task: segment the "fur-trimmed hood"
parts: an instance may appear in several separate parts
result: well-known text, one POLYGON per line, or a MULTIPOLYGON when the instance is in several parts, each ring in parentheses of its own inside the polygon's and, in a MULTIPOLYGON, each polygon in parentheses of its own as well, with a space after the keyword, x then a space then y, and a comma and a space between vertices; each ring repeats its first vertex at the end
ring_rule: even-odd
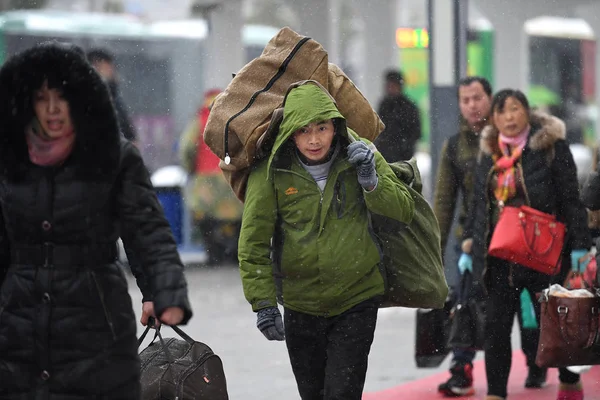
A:
POLYGON ((25 127, 34 118, 33 103, 33 93, 47 80, 50 86, 62 89, 64 98, 68 101, 76 135, 75 146, 68 162, 74 162, 78 175, 87 179, 105 179, 113 176, 117 170, 120 158, 120 132, 112 100, 107 85, 88 62, 82 49, 76 45, 54 42, 47 42, 28 49, 10 58, 0 69, 0 147, 0 175, 12 180, 18 179, 26 172, 29 160, 25 136, 25 127))
MULTIPOLYGON (((551 148, 555 142, 566 138, 566 128, 565 124, 561 119, 539 111, 535 111, 531 113, 530 124, 532 128, 531 134, 528 140, 528 147, 533 150, 542 150, 551 148)), ((490 123, 482 132, 480 147, 483 153, 490 155, 500 153, 498 142, 499 131, 490 123)))

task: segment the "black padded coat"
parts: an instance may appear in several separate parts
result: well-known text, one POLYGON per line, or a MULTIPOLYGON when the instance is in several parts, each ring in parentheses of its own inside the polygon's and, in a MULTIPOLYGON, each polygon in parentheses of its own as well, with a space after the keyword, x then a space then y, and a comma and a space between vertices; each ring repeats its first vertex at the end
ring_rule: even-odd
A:
POLYGON ((107 87, 84 59, 81 50, 72 46, 47 44, 27 51, 9 60, 0 71, 0 176, 0 399, 136 399, 139 391, 139 361, 137 353, 136 322, 124 274, 116 259, 116 241, 120 236, 129 252, 136 255, 142 267, 133 271, 145 298, 154 300, 157 316, 167 307, 178 306, 185 310, 184 323, 192 316, 183 269, 173 237, 151 184, 148 172, 137 149, 120 136, 117 120, 107 87), (32 118, 31 88, 39 88, 44 80, 60 88, 69 104, 76 135, 75 149, 65 163, 58 167, 38 167, 29 162, 23 131, 25 123, 32 118))
MULTIPOLYGON (((518 165, 522 170, 524 181, 524 187, 532 207, 543 212, 555 215, 567 225, 567 235, 562 263, 563 273, 558 277, 552 277, 523 268, 514 269, 513 274, 523 273, 529 280, 534 279, 540 289, 554 281, 560 282, 570 266, 569 254, 571 249, 590 249, 591 239, 587 226, 587 215, 579 196, 576 166, 565 137, 565 127, 561 120, 542 113, 534 113, 531 118, 531 132, 518 165)), ((473 273, 475 280, 487 287, 508 284, 504 279, 508 276, 509 264, 493 257, 494 264, 498 269, 494 275, 487 272, 491 257, 487 256, 487 251, 494 228, 491 223, 493 208, 491 200, 490 183, 493 166, 492 154, 499 152, 497 141, 499 132, 489 125, 482 133, 481 144, 481 152, 476 174, 476 181, 471 204, 471 212, 463 235, 464 239, 473 238, 473 273)))

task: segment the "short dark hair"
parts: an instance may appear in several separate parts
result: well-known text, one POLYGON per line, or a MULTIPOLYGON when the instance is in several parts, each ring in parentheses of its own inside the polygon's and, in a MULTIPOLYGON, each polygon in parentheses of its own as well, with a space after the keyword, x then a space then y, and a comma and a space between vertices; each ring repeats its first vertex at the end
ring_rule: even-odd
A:
POLYGON ((88 51, 87 56, 88 61, 93 64, 99 62, 107 62, 111 64, 114 63, 114 56, 107 50, 99 48, 95 48, 88 51))
POLYGON ((480 83, 482 86, 485 93, 491 98, 493 92, 492 87, 490 83, 486 78, 479 76, 470 76, 461 79, 458 84, 457 95, 459 94, 458 89, 464 86, 468 86, 474 83, 480 83))
POLYGON ((530 113, 530 106, 527 98, 524 93, 519 90, 515 89, 503 89, 495 94, 492 103, 491 108, 492 112, 497 110, 501 112, 503 111, 507 98, 514 98, 521 103, 526 110, 530 113))
POLYGON ((399 85, 403 85, 404 84, 404 80, 403 75, 400 71, 394 70, 387 70, 385 74, 385 80, 398 83, 399 85))

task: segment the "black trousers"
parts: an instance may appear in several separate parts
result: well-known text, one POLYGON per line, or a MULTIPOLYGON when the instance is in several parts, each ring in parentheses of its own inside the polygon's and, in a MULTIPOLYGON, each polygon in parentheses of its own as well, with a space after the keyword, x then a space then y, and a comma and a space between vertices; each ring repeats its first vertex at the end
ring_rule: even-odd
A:
POLYGON ((302 400, 361 400, 365 381, 369 354, 375 331, 379 301, 372 299, 361 303, 341 314, 333 317, 318 317, 285 309, 284 318, 286 341, 291 364, 302 400))
MULTIPOLYGON (((488 386, 488 394, 505 398, 507 394, 507 386, 512 360, 511 335, 515 313, 520 312, 520 294, 523 289, 528 289, 533 299, 535 299, 535 294, 548 287, 549 279, 534 271, 515 265, 511 268, 507 263, 491 261, 489 270, 488 289, 486 316, 485 364, 488 386)), ((535 360, 539 339, 539 328, 527 330, 527 344, 523 349, 527 359, 528 366, 535 367, 535 360)), ((559 371, 559 380, 564 383, 575 383, 579 381, 579 375, 572 373, 562 367, 559 371)), ((539 322, 541 309, 540 302, 532 301, 537 321, 539 322)))

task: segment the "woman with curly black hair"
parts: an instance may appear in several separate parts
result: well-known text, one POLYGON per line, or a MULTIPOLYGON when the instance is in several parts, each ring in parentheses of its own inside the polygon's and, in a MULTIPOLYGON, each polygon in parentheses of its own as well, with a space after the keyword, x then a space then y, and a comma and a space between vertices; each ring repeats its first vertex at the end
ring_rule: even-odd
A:
POLYGON ((86 60, 81 48, 71 45, 52 42, 36 46, 10 58, 0 70, 0 305, 0 399, 135 399, 139 397, 139 360, 137 352, 136 324, 126 280, 117 261, 116 240, 121 237, 128 252, 135 255, 140 267, 132 268, 144 298, 142 322, 146 323, 151 314, 166 324, 185 324, 192 315, 182 266, 172 234, 154 192, 141 156, 134 146, 121 137, 112 101, 106 85, 86 60))

